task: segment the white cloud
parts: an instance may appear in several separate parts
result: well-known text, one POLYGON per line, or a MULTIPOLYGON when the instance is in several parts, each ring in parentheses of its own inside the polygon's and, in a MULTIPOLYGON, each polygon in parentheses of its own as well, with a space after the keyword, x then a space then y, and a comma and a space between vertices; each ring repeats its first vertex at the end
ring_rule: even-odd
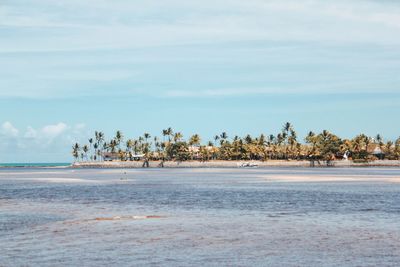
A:
POLYGON ((42 128, 41 131, 41 132, 45 137, 52 138, 56 137, 65 132, 68 127, 65 123, 60 122, 60 123, 52 125, 48 125, 42 128))
MULTIPOLYGON (((224 88, 220 89, 216 89, 210 90, 211 89, 203 90, 195 90, 197 91, 189 90, 171 90, 166 92, 164 96, 167 97, 189 97, 187 98, 196 97, 217 97, 234 96, 257 95, 272 94, 272 93, 276 94, 281 92, 282 90, 270 88, 224 88)), ((286 90, 285 93, 289 93, 286 90)))
POLYGON ((84 123, 79 123, 75 125, 74 128, 74 129, 78 131, 83 130, 86 126, 86 124, 84 123))
POLYGON ((159 96, 161 97, 174 98, 199 98, 231 97, 250 96, 275 95, 325 95, 340 94, 342 95, 358 93, 363 94, 374 94, 378 95, 382 93, 393 92, 389 90, 382 90, 377 93, 375 88, 371 88, 363 87, 359 89, 347 90, 347 84, 342 84, 344 85, 324 86, 324 90, 321 90, 322 87, 317 85, 311 86, 299 86, 266 88, 256 88, 252 87, 244 88, 219 88, 213 89, 191 90, 190 89, 184 90, 169 90, 159 96))
POLYGON ((42 127, 43 128, 36 129, 30 126, 28 126, 23 136, 24 138, 29 139, 36 139, 36 141, 41 142, 44 138, 50 142, 57 137, 62 137, 71 136, 71 134, 76 135, 74 136, 79 136, 86 127, 86 123, 79 123, 69 127, 66 123, 58 122, 60 123, 47 125, 42 127))
POLYGON ((1 129, 2 134, 3 134, 9 137, 17 137, 19 133, 19 130, 14 127, 10 122, 7 121, 3 123, 1 129))
POLYGON ((37 137, 37 131, 33 128, 30 126, 29 127, 28 125, 27 130, 24 135, 24 137, 29 139, 33 139, 37 137))
POLYGON ((46 161, 50 162, 59 161, 70 161, 70 148, 74 142, 86 142, 89 133, 84 132, 87 126, 83 123, 80 123, 70 126, 63 122, 46 125, 42 127, 35 128, 31 126, 27 126, 25 131, 20 133, 12 124, 13 123, 7 121, 0 125, 0 135, 3 135, 9 138, 0 138, 0 161, 13 162, 41 162, 46 161))

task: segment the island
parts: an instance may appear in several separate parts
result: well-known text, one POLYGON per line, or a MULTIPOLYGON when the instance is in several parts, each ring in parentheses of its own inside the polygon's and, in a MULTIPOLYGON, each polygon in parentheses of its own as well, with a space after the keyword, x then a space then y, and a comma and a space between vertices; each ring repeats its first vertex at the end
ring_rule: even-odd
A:
POLYGON ((291 123, 287 122, 277 134, 253 136, 249 134, 243 137, 235 136, 231 139, 226 132, 214 136, 213 140, 203 142, 199 134, 194 134, 186 140, 181 132, 175 131, 170 127, 163 130, 161 137, 156 136, 146 133, 136 138, 126 138, 121 131, 116 131, 115 136, 106 140, 104 132, 96 131, 93 137, 88 139, 88 144, 75 143, 72 148, 72 155, 74 159, 73 168, 131 168, 154 167, 158 168, 169 167, 193 168, 254 167, 284 166, 295 167, 342 167, 365 166, 400 166, 400 137, 395 140, 386 140, 379 134, 373 137, 364 134, 360 134, 350 139, 342 138, 327 130, 317 133, 310 131, 302 142, 299 138, 296 131, 291 123))

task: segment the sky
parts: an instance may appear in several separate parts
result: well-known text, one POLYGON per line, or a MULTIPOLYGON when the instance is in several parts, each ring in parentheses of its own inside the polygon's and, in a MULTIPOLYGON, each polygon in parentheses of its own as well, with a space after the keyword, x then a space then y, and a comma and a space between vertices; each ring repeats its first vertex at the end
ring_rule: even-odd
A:
POLYGON ((145 132, 158 136, 167 126, 183 133, 185 138, 197 132, 205 142, 225 130, 229 136, 252 134, 276 134, 287 120, 291 122, 302 139, 309 130, 317 132, 326 129, 344 138, 350 138, 362 132, 374 136, 379 132, 386 140, 395 139, 400 135, 399 123, 400 111, 400 2, 395 0, 223 0, 184 1, 172 0, 157 1, 108 0, 0 0, 0 162, 72 162, 70 151, 74 142, 85 143, 95 130, 103 131, 109 139, 118 129, 127 137, 135 138, 145 132))

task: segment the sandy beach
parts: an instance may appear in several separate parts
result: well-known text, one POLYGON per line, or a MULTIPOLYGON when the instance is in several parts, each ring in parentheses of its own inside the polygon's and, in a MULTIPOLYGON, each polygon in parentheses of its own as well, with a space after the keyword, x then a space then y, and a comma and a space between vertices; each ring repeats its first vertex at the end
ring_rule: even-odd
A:
MULTIPOLYGON (((167 161, 164 162, 164 168, 237 168, 242 167, 249 163, 259 168, 274 167, 310 167, 310 161, 290 161, 280 160, 258 161, 228 161, 219 160, 215 161, 208 161, 204 162, 196 161, 183 161, 185 162, 167 161)), ((74 168, 143 168, 143 161, 103 161, 101 162, 75 162, 70 166, 74 168)), ((333 161, 330 163, 330 167, 400 167, 400 160, 377 160, 375 161, 361 163, 350 161, 333 161)), ((149 161, 149 168, 159 168, 161 161, 149 161)), ((315 162, 314 167, 327 167, 326 162, 321 161, 321 163, 315 162)))

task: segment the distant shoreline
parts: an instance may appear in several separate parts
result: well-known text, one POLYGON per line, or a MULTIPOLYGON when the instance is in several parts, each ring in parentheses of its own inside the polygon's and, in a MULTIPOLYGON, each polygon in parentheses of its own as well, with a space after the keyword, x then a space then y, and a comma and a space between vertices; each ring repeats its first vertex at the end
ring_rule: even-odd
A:
MULTIPOLYGON (((229 161, 218 160, 214 161, 208 161, 204 162, 196 161, 185 161, 181 162, 173 161, 165 161, 163 167, 166 168, 257 168, 280 167, 312 167, 310 161, 296 161, 294 160, 290 161, 280 160, 258 161, 229 161)), ((317 168, 336 167, 400 167, 400 160, 375 160, 377 161, 365 162, 341 161, 332 161, 328 164, 324 161, 315 161, 313 166, 317 168)), ((143 168, 143 161, 108 161, 104 162, 76 162, 71 165, 71 168, 143 168)), ((149 168, 162 168, 161 161, 149 161, 149 168)))
POLYGON ((71 165, 71 163, 0 163, 0 169, 3 168, 63 168, 70 167, 71 165))
MULTIPOLYGON (((300 160, 299 161, 293 160, 279 160, 257 161, 237 161, 215 160, 206 162, 194 161, 184 161, 180 162, 174 161, 164 161, 164 168, 258 168, 281 167, 298 167, 307 168, 312 167, 310 161, 300 160)), ((120 168, 143 168, 143 161, 98 161, 96 162, 86 162, 64 163, 4 163, 0 164, 0 169, 7 168, 90 168, 103 168, 107 169, 120 168)), ((342 167, 400 167, 400 160, 378 160, 367 162, 362 162, 344 161, 331 161, 329 165, 324 161, 314 161, 314 168, 321 168, 334 167, 338 168, 342 167)), ((160 165, 161 161, 149 161, 149 168, 162 168, 160 165)))

